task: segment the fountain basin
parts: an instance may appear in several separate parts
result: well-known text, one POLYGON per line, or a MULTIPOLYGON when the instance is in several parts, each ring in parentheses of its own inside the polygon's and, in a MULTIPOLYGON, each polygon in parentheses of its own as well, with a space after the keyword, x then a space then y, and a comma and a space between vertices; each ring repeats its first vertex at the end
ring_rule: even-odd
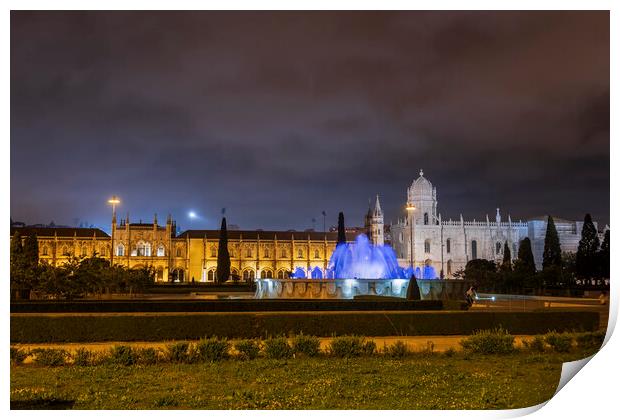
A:
MULTIPOLYGON (((255 298, 260 299, 352 299, 356 296, 376 296, 406 298, 408 285, 410 280, 402 279, 256 279, 256 287, 255 298)), ((461 280, 430 280, 418 279, 417 281, 422 300, 456 300, 463 299, 467 287, 465 282, 461 280)))

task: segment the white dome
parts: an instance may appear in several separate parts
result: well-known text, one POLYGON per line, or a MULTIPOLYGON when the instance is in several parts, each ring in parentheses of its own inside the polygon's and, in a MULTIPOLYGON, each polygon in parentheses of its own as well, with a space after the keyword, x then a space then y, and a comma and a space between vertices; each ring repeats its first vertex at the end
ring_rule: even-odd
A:
POLYGON ((430 181, 426 179, 423 175, 423 171, 420 169, 420 174, 418 178, 414 180, 408 190, 408 202, 418 202, 421 200, 434 200, 436 196, 436 193, 434 188, 430 181))

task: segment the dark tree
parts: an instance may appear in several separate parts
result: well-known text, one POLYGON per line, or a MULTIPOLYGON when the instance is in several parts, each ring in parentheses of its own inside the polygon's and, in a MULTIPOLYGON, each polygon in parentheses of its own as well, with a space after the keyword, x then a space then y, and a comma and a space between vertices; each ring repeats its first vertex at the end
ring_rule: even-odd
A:
POLYGON ((493 261, 482 259, 475 259, 467 262, 464 272, 464 278, 469 284, 478 286, 481 291, 489 292, 493 292, 496 290, 499 279, 495 262, 493 261))
POLYGON ((511 252, 509 247, 507 241, 505 241, 503 253, 503 259, 501 267, 501 270, 504 271, 508 272, 512 271, 512 263, 511 252))
POLYGON ((575 268, 577 277, 583 279, 591 279, 598 276, 599 266, 598 252, 600 243, 596 229, 592 221, 590 214, 586 214, 581 234, 581 239, 578 246, 578 250, 576 255, 575 268))
POLYGON ((20 233, 17 230, 11 238, 10 249, 10 278, 11 288, 16 289, 23 287, 26 274, 25 258, 24 260, 22 240, 20 233))
POLYGON ((407 300, 420 300, 421 298, 420 289, 418 285, 416 280, 415 275, 412 275, 409 282, 407 289, 407 300))
POLYGON ((562 261, 561 255, 562 253, 556 228, 552 217, 548 216, 546 233, 544 242, 543 263, 542 262, 543 269, 554 267, 561 267, 562 261))
POLYGON ((515 263, 515 271, 523 275, 527 276, 531 276, 536 274, 536 269, 535 262, 531 246, 531 242, 527 236, 524 239, 520 241, 518 252, 518 257, 515 263))
POLYGON ((39 263, 39 258, 38 241, 36 236, 34 233, 25 238, 24 242, 23 251, 25 263, 28 267, 28 268, 37 267, 39 263))
POLYGON ((602 278, 608 279, 610 276, 610 231, 608 228, 605 232, 604 239, 600 249, 599 255, 600 273, 602 278))
POLYGON ((346 237, 345 230, 344 217, 343 212, 340 212, 338 218, 338 237, 337 244, 341 244, 346 243, 346 237))
POLYGON ((218 249, 217 265, 216 274, 218 283, 222 283, 228 280, 230 273, 230 265, 231 267, 230 257, 228 249, 228 242, 227 231, 226 218, 223 216, 221 225, 218 249))

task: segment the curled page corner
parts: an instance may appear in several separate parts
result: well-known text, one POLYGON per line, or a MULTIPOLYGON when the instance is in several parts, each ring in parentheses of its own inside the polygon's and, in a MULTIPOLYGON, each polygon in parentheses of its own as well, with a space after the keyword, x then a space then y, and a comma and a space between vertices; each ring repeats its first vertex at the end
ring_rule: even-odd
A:
POLYGON ((583 359, 563 363, 562 368, 560 380, 558 386, 555 391, 554 396, 582 369, 594 356, 596 353, 595 354, 583 359))

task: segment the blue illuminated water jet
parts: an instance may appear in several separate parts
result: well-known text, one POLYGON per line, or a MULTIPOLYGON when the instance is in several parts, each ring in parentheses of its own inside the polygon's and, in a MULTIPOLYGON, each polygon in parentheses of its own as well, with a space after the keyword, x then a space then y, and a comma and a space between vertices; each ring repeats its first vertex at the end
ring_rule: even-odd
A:
POLYGON ((371 244, 367 236, 361 233, 356 239, 355 243, 346 243, 338 244, 331 257, 327 269, 327 278, 340 279, 408 279, 407 272, 398 265, 396 255, 392 247, 385 245, 375 245, 371 244))

